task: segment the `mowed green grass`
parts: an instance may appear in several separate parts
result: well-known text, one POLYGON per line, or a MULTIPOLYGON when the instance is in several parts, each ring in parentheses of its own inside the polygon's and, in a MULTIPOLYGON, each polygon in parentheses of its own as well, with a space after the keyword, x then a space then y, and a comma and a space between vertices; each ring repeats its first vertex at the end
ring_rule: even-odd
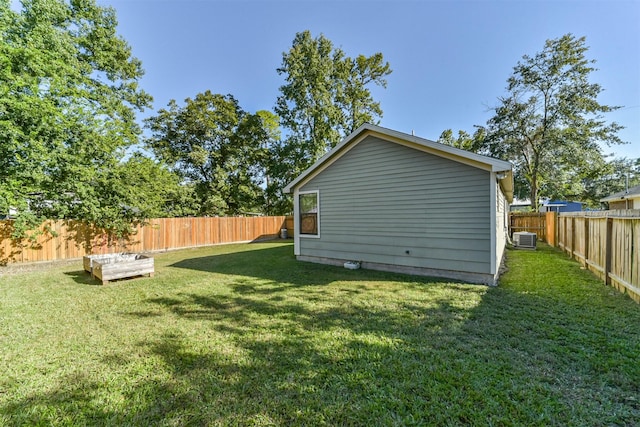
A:
POLYGON ((294 261, 292 244, 277 242, 203 248, 155 255, 156 276, 98 285, 82 269, 81 263, 46 270, 0 276, 0 425, 541 425, 637 425, 640 421, 640 306, 599 281, 557 251, 541 244, 537 251, 508 251, 508 270, 496 288, 361 270, 351 270, 294 261))

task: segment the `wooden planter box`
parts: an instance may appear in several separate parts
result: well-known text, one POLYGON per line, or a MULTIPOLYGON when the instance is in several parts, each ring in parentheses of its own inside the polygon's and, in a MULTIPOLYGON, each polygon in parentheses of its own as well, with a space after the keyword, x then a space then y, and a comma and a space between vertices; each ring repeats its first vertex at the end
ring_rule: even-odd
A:
POLYGON ((90 272, 92 276, 99 279, 103 285, 108 283, 111 280, 139 276, 148 274, 152 278, 154 274, 154 259, 145 255, 126 253, 121 253, 117 254, 97 255, 83 256, 83 263, 85 271, 90 272))

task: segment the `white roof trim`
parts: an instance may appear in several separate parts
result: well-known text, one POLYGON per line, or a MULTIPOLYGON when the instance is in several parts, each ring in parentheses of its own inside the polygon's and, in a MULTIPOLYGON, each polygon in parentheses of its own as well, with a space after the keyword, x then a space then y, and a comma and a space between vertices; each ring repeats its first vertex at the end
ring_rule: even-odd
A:
POLYGON ((510 162, 505 161, 485 156, 422 138, 367 123, 361 126, 343 140, 285 187, 284 192, 291 193, 295 187, 302 185, 319 173, 325 168, 343 155, 369 135, 376 136, 383 139, 452 160, 496 173, 505 172, 506 176, 500 180, 501 187, 507 196, 508 200, 512 200, 513 194, 513 183, 512 166, 510 162))

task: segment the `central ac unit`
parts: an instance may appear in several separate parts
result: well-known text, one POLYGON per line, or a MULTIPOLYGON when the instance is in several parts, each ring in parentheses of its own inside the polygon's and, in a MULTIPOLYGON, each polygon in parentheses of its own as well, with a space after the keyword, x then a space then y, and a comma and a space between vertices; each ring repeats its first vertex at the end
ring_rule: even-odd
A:
POLYGON ((522 232, 513 232, 513 238, 514 246, 518 247, 527 248, 536 248, 536 237, 537 237, 536 233, 522 232))

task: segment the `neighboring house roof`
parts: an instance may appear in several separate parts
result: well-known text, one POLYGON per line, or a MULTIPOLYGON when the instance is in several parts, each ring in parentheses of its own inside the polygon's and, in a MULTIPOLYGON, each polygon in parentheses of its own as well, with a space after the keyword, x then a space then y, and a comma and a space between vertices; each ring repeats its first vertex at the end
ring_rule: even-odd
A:
POLYGON ((610 202, 623 200, 628 199, 636 199, 640 198, 640 185, 632 187, 627 190, 615 193, 611 195, 600 200, 602 202, 610 202))
POLYGON ((552 200, 554 201, 548 200, 550 201, 545 201, 542 206, 546 206, 561 207, 571 205, 582 205, 582 202, 567 201, 561 200, 552 200))
POLYGON ((509 162, 485 156, 422 138, 374 125, 364 124, 348 136, 285 187, 284 192, 291 193, 295 187, 312 178, 343 155, 369 135, 410 147, 428 153, 482 169, 497 173, 502 190, 510 203, 513 199, 513 179, 512 166, 509 162))

